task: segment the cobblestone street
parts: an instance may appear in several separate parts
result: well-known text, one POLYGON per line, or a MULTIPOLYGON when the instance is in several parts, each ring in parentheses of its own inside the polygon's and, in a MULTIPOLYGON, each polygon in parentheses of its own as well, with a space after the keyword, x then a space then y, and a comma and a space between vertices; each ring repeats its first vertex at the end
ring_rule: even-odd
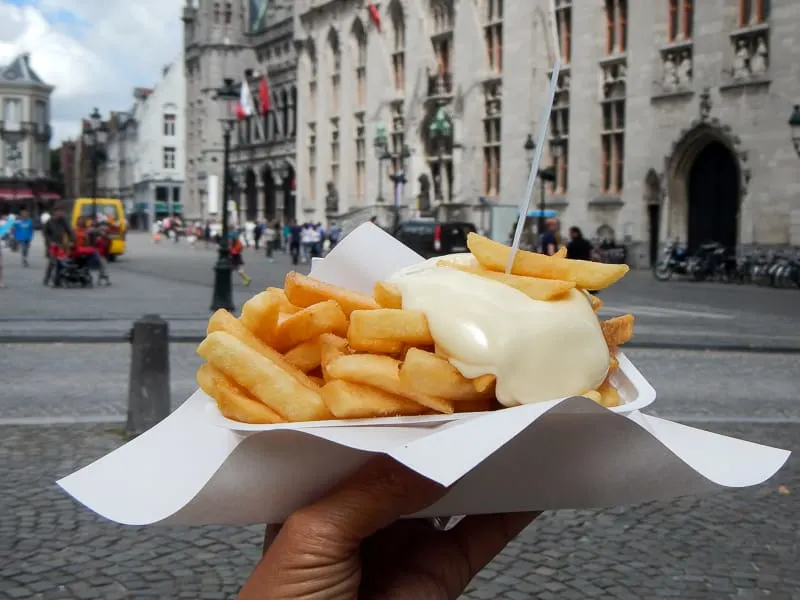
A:
MULTIPOLYGON (((123 444, 130 348, 118 338, 138 315, 153 311, 169 318, 173 334, 195 336, 202 332, 208 315, 211 251, 140 244, 132 255, 112 267, 113 287, 93 290, 46 290, 41 287, 39 264, 26 271, 6 260, 8 287, 1 294, 0 334, 13 338, 14 343, 0 343, 3 384, 0 405, 0 599, 232 599, 258 557, 263 531, 258 527, 123 527, 104 520, 78 505, 54 485, 56 480, 123 444), (54 332, 66 340, 90 334, 110 336, 106 343, 30 343, 34 336, 54 332)), ((800 598, 800 544, 797 525, 800 520, 800 465, 794 455, 773 480, 755 488, 602 511, 558 511, 543 515, 474 580, 464 599, 677 598, 681 599, 800 598)), ((631 347, 627 353, 658 391, 658 399, 648 412, 713 431, 796 451, 800 450, 800 408, 796 396, 800 355, 794 352, 758 353, 631 347)), ((692 287, 685 283, 656 285, 648 273, 634 275, 624 294, 604 294, 610 312, 633 311, 653 339, 664 339, 672 329, 680 339, 723 339, 760 346, 771 336, 791 345, 795 341, 796 292, 720 286, 692 287)), ((191 343, 171 344, 172 401, 175 408, 195 389, 194 373, 200 362, 191 343)), ((289 264, 282 257, 275 263, 257 263, 253 252, 254 289, 236 288, 238 305, 262 285, 280 283, 289 264)))

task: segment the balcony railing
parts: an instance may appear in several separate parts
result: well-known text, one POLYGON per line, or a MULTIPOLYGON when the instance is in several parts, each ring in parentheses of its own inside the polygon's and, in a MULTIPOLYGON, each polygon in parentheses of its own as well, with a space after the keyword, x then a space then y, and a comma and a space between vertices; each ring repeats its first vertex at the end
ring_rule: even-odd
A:
POLYGON ((453 95, 453 77, 451 72, 433 74, 428 76, 428 90, 427 95, 428 99, 442 99, 450 97, 453 95))

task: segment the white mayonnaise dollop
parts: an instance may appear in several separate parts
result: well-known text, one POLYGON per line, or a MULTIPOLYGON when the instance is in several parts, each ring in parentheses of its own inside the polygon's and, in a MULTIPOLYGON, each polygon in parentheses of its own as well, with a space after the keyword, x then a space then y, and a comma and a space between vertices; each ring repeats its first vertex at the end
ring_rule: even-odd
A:
MULTIPOLYGON (((455 269, 436 266, 441 259, 436 258, 402 270, 390 279, 401 291, 404 309, 421 311, 426 315, 434 341, 451 358, 450 362, 468 379, 491 373, 497 377, 496 395, 501 404, 508 406, 545 401, 580 394, 597 387, 604 379, 610 365, 609 352, 597 318, 584 292, 573 290, 562 299, 554 301, 538 301, 505 284, 455 269)), ((473 256, 466 254, 443 257, 467 265, 475 265, 473 256)))

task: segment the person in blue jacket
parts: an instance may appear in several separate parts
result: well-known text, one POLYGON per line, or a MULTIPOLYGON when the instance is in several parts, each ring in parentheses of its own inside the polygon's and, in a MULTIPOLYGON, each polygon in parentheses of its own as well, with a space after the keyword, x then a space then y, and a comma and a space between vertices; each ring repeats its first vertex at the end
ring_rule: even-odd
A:
POLYGON ((34 227, 33 222, 26 210, 22 210, 19 217, 14 223, 12 231, 14 239, 19 245, 22 258, 23 267, 29 267, 28 258, 30 247, 34 234, 34 227))

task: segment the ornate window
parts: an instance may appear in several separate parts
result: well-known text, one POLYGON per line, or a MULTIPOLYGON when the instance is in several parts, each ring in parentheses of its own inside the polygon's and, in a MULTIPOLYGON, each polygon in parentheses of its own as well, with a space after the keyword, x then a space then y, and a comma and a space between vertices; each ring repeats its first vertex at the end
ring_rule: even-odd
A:
POLYGON ((552 162, 556 172, 556 181, 550 184, 550 193, 563 194, 568 190, 568 164, 569 142, 570 96, 570 77, 568 73, 563 73, 559 75, 554 104, 550 119, 549 138, 552 162))
POLYGON ((317 162, 317 145, 316 124, 314 123, 309 123, 308 128, 309 133, 308 144, 308 197, 311 204, 315 204, 316 194, 315 196, 316 186, 317 162))
POLYGON ((231 2, 226 2, 224 6, 224 24, 232 24, 232 7, 231 2))
POLYGON ((311 116, 311 120, 315 120, 315 116, 317 111, 317 95, 318 87, 317 83, 318 69, 318 61, 314 49, 312 48, 309 53, 310 66, 309 87, 309 112, 311 116))
POLYGON ((674 42, 680 40, 689 40, 693 38, 694 12, 694 0, 669 0, 668 42, 674 42))
POLYGON ((770 0, 740 0, 739 5, 739 26, 744 27, 766 23, 770 15, 770 0))
POLYGON ((219 24, 221 20, 221 15, 220 6, 219 2, 215 2, 213 6, 213 23, 215 24, 219 24))
POLYGON ((627 0, 605 0, 606 34, 606 55, 626 52, 627 46, 627 0))
POLYGON ((356 203, 360 206, 364 204, 365 194, 366 147, 364 116, 363 113, 356 116, 355 153, 355 189, 356 203))
POLYGON ((403 106, 401 102, 395 102, 392 107, 391 153, 393 157, 393 166, 394 172, 400 172, 403 168, 403 160, 402 153, 405 142, 405 120, 403 114, 403 106))
POLYGON ((341 71, 341 49, 339 43, 338 37, 332 29, 329 35, 329 48, 331 59, 331 98, 332 114, 338 115, 340 107, 341 71))
POLYGON ((602 132, 601 136, 602 142, 602 191, 606 194, 617 194, 621 192, 624 186, 624 169, 625 151, 624 146, 625 124, 625 97, 609 99, 602 104, 603 117, 602 132))
POLYGON ((487 55, 487 59, 489 68, 492 73, 498 74, 502 73, 503 20, 503 0, 484 0, 485 6, 484 36, 487 55))
POLYGON ((340 139, 339 122, 338 118, 331 119, 331 135, 330 150, 331 156, 330 169, 330 180, 338 189, 340 165, 340 139))
POLYGON ((432 6, 433 32, 431 38, 437 60, 438 74, 445 74, 451 72, 451 53, 455 15, 452 0, 435 0, 432 6))
POLYGON ((571 60, 572 40, 572 4, 571 0, 558 0, 555 7, 556 24, 562 61, 564 65, 569 65, 571 60))
POLYGON ((356 21, 353 30, 353 38, 356 61, 355 73, 356 77, 356 107, 363 108, 366 103, 366 77, 367 55, 367 40, 365 32, 360 21, 356 21))
POLYGON ((392 54, 392 67, 395 90, 402 93, 405 89, 405 26, 404 17, 398 4, 393 5, 392 20, 392 33, 393 37, 392 54))
POLYGON ((499 195, 500 189, 501 155, 501 90, 499 84, 488 84, 484 90, 485 98, 484 137, 484 178, 483 193, 485 197, 495 198, 499 195))

